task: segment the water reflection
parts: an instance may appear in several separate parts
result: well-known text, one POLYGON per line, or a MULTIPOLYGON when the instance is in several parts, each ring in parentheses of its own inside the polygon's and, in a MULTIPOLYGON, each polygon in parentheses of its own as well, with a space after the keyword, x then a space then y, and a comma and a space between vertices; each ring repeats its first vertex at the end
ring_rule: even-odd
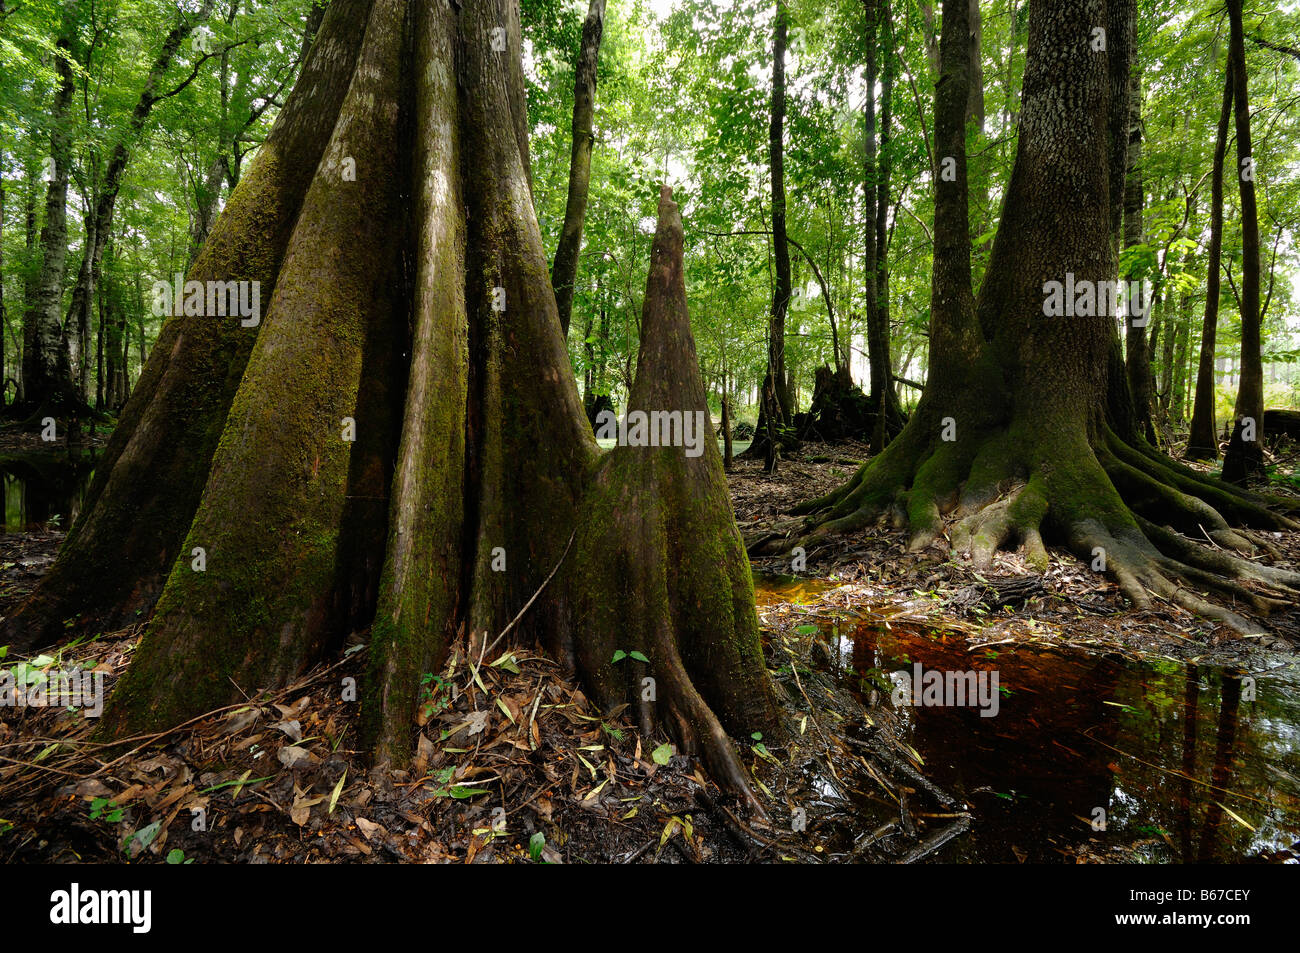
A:
POLYGON ((998 672, 1002 695, 997 717, 982 718, 977 707, 901 707, 902 738, 923 756, 927 776, 970 804, 975 818, 972 833, 947 847, 940 860, 1051 862, 1087 854, 1114 859, 1203 862, 1300 860, 1300 669, 1293 661, 1247 677, 1217 667, 1157 659, 1136 662, 1114 655, 1003 645, 969 648, 963 636, 876 620, 824 626, 836 674, 866 702, 891 705, 889 675, 919 662, 925 670, 998 672))

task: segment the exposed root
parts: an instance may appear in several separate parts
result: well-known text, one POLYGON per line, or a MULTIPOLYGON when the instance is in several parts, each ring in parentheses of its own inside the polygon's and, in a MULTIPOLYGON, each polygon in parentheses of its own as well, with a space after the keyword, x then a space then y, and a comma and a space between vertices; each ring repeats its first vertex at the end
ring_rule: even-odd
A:
POLYGON ((1300 528, 1297 521, 1268 509, 1265 497, 1204 477, 1144 447, 1130 446, 1107 428, 1090 453, 1046 435, 1041 444, 1019 448, 1006 430, 948 443, 935 440, 918 448, 906 433, 835 492, 801 505, 795 512, 809 514, 800 536, 771 534, 750 547, 751 554, 773 554, 811 545, 827 536, 854 532, 902 514, 901 526, 910 532, 909 551, 939 546, 969 557, 975 570, 987 569, 999 550, 1020 549, 1028 563, 1041 572, 1050 564, 1044 534, 1051 536, 1117 583, 1125 597, 1138 608, 1149 607, 1154 596, 1246 634, 1262 633, 1262 627, 1241 613, 1263 618, 1293 604, 1300 591, 1300 572, 1259 563, 1261 554, 1277 559, 1282 553, 1266 534, 1247 527, 1271 530, 1300 528))

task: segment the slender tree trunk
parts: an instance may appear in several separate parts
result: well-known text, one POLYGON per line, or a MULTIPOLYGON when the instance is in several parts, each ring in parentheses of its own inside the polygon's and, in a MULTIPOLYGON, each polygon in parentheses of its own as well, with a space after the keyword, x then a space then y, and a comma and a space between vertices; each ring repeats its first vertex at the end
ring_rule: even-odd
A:
POLYGON ((879 0, 880 28, 877 32, 881 40, 883 59, 880 123, 880 146, 875 209, 875 277, 876 307, 874 311, 875 319, 868 348, 872 359, 871 386, 869 396, 870 405, 877 417, 872 440, 876 453, 903 428, 903 417, 892 385, 888 250, 888 215, 891 203, 890 197, 892 164, 891 147, 892 95, 897 61, 892 52, 894 41, 892 10, 889 0, 879 0))
POLYGON ((1188 366, 1191 334, 1193 300, 1191 294, 1183 294, 1180 299, 1177 340, 1175 344, 1174 371, 1172 382, 1171 416, 1176 425, 1180 426, 1186 421, 1187 399, 1189 379, 1192 375, 1188 366))
MULTIPOLYGON (((1154 342, 1154 328, 1150 341, 1148 337, 1148 322, 1153 319, 1149 310, 1143 318, 1134 315, 1134 305, 1143 304, 1150 310, 1152 301, 1140 301, 1135 295, 1130 295, 1126 328, 1126 367, 1129 389, 1132 397, 1135 428, 1150 442, 1156 442, 1151 417, 1151 347, 1154 342)), ((1142 161, 1141 72, 1135 55, 1129 91, 1129 136, 1124 197, 1124 248, 1129 249, 1145 241, 1143 220, 1144 196, 1142 161)), ((1126 280, 1136 280, 1134 272, 1120 276, 1126 280)))
POLYGON ((1241 376, 1234 411, 1235 421, 1234 434, 1224 461, 1223 478, 1239 484, 1264 476, 1263 447, 1263 419, 1264 407, 1260 296, 1261 274, 1260 246, 1248 93, 1248 74, 1246 65, 1241 0, 1227 0, 1229 14, 1237 161, 1236 175, 1241 203, 1243 265, 1240 299, 1241 331, 1241 376))
MULTIPOLYGON (((3 412, 7 387, 5 351, 7 342, 5 332, 7 328, 8 318, 5 308, 3 281, 4 270, 3 238, 5 214, 5 192, 3 178, 0 174, 0 412, 3 412)), ((5 153, 0 149, 0 169, 4 166, 5 153)), ((4 3, 0 0, 0 13, 4 13, 4 3)), ((0 526, 4 522, 2 509, 0 511, 0 526)))
POLYGON ((604 26, 605 0, 590 0, 588 13, 583 26, 581 45, 575 71, 574 102, 571 132, 572 140, 568 192, 564 219, 551 273, 562 330, 567 338, 569 327, 589 189, 593 138, 594 105, 598 56, 604 26))
POLYGON ((101 282, 97 294, 97 306, 98 314, 96 340, 96 358, 95 369, 96 385, 95 402, 94 406, 96 410, 102 412, 105 400, 105 342, 106 326, 109 322, 111 315, 111 304, 105 301, 109 294, 105 282, 101 282))
POLYGON ((1223 217, 1223 178, 1229 125, 1234 95, 1233 60, 1230 56, 1227 64, 1212 169, 1210 209, 1211 215, 1210 233, 1207 257, 1207 286, 1192 416, 1186 455, 1189 459, 1211 460, 1218 458, 1218 438, 1215 417, 1215 355, 1217 324, 1221 293, 1221 268, 1223 217))
POLYGON ((769 137, 772 209, 773 251, 776 279, 770 314, 769 333, 768 375, 773 380, 777 405, 780 415, 777 424, 784 426, 789 423, 793 410, 790 397, 785 363, 785 323, 792 291, 791 269, 786 230, 786 198, 784 174, 784 128, 786 88, 785 63, 787 44, 788 18, 783 0, 778 0, 775 20, 773 48, 773 88, 769 137))
POLYGON ((227 157, 220 153, 209 165, 207 172, 195 198, 195 206, 191 224, 189 261, 187 266, 192 268, 218 216, 220 205, 222 189, 228 174, 227 157))
POLYGON ((883 335, 880 313, 879 262, 878 191, 880 177, 877 135, 875 88, 879 76, 878 51, 882 14, 879 0, 862 0, 867 29, 864 74, 864 102, 863 216, 864 294, 870 405, 874 413, 879 411, 881 388, 888 387, 887 325, 883 335))
POLYGON ((91 313, 98 298, 96 276, 92 274, 93 250, 98 244, 96 229, 96 217, 88 211, 85 218, 85 235, 83 257, 76 282, 73 289, 72 301, 64 325, 64 334, 71 361, 74 385, 82 402, 87 403, 88 372, 87 345, 91 313))

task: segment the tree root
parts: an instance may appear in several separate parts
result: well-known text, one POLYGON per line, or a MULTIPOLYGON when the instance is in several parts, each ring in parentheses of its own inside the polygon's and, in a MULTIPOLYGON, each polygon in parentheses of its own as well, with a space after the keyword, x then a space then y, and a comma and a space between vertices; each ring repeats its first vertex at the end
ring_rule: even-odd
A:
POLYGON ((921 446, 908 431, 837 490, 794 508, 807 517, 797 532, 761 537, 749 549, 754 556, 774 554, 889 521, 909 530, 908 550, 917 552, 933 546, 969 557, 974 568, 985 570, 999 550, 1017 550, 1040 573, 1050 564, 1044 535, 1067 545, 1075 554, 1113 579, 1134 606, 1148 608, 1154 596, 1246 634, 1260 634, 1262 626, 1241 613, 1263 618, 1293 604, 1300 591, 1300 572, 1254 561, 1262 555, 1278 559, 1281 549, 1259 530, 1300 529, 1300 522, 1269 509, 1273 500, 1203 476, 1144 446, 1129 445, 1106 427, 1090 447, 1076 447, 1049 434, 1030 446, 1017 448, 1007 429, 990 430, 958 443, 933 440, 921 446))

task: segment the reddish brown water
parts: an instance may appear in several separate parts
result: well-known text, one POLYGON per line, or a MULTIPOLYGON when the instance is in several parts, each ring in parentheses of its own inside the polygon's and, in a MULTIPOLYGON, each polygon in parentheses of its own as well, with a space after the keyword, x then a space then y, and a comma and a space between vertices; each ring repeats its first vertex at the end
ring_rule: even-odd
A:
MULTIPOLYGON (((1129 860, 1184 861, 1300 860, 1300 665, 1280 658, 1264 671, 1233 673, 1217 667, 1156 660, 1141 662, 1077 651, 1005 646, 969 650, 964 636, 872 622, 826 622, 822 634, 830 643, 835 674, 868 702, 890 706, 891 674, 920 663, 925 670, 997 672, 1000 692, 997 715, 984 718, 976 706, 899 707, 904 739, 923 757, 925 775, 969 804, 974 820, 971 833, 952 842, 937 859, 951 861, 1058 861, 1082 848, 1106 857, 1115 846, 1127 849, 1129 860), (1105 830, 1093 829, 1104 818, 1105 830)), ((761 601, 810 601, 819 592, 817 581, 758 580, 761 601)))

